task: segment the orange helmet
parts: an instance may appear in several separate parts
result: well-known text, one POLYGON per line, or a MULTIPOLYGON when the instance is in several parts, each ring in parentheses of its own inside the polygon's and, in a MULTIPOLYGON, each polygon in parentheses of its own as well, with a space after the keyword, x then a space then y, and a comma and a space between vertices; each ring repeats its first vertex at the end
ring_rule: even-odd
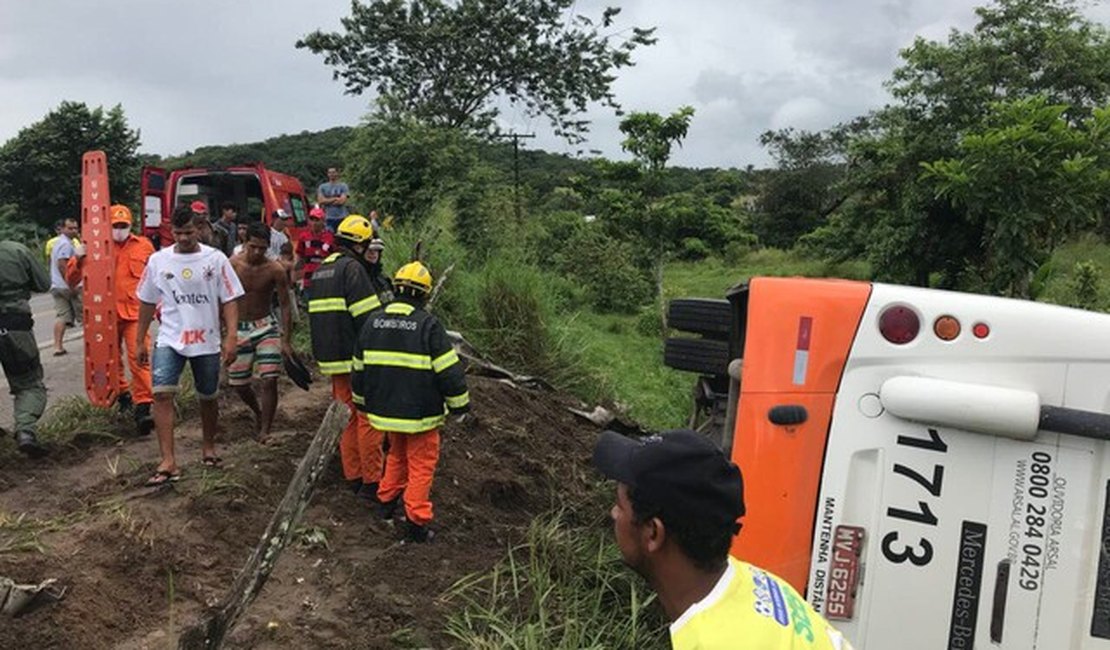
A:
POLYGON ((127 206, 120 204, 115 204, 110 207, 109 211, 111 224, 124 223, 131 225, 133 220, 131 211, 127 206))

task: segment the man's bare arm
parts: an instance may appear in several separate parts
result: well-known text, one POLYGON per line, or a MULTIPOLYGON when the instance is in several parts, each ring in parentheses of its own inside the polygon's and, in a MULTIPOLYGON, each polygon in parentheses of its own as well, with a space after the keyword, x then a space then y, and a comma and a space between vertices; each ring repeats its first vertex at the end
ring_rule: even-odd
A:
POLYGON ((275 290, 278 296, 281 324, 281 337, 283 353, 292 354, 291 336, 293 327, 292 320, 292 311, 290 307, 289 294, 290 285, 287 271, 282 264, 277 264, 274 270, 275 284, 275 290))

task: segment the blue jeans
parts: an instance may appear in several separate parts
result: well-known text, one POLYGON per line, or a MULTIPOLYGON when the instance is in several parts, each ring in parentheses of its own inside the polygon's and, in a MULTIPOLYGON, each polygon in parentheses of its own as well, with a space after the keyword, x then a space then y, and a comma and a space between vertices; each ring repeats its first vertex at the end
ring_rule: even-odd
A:
POLYGON ((221 363, 221 357, 219 353, 210 354, 193 357, 185 357, 170 347, 160 347, 155 345, 152 356, 152 385, 154 394, 176 392, 186 361, 191 365, 196 393, 199 400, 212 400, 217 396, 221 363))

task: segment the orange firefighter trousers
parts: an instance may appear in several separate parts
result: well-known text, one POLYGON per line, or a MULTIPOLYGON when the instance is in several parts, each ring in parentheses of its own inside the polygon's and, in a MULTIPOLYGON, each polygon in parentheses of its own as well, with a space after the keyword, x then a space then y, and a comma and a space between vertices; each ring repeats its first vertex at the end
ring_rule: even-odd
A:
MULTIPOLYGON (((117 319, 117 329, 121 348, 126 347, 127 360, 131 375, 130 386, 122 369, 119 374, 120 380, 119 389, 121 393, 129 391, 135 404, 148 404, 153 402, 151 369, 149 365, 143 366, 138 363, 138 354, 139 348, 136 341, 138 329, 138 323, 134 320, 117 319)), ((150 350, 150 340, 149 335, 142 344, 143 348, 150 350)))
POLYGON ((382 434, 371 426, 367 417, 358 410, 354 402, 349 374, 332 375, 332 394, 335 400, 345 403, 350 411, 349 419, 340 439, 339 447, 344 479, 349 480, 361 480, 365 483, 377 483, 381 480, 383 464, 382 434))
POLYGON ((440 449, 440 434, 438 428, 413 434, 407 433, 387 432, 389 447, 384 475, 381 481, 378 493, 379 500, 384 503, 395 499, 402 494, 407 520, 422 527, 433 520, 433 505, 429 498, 440 449))

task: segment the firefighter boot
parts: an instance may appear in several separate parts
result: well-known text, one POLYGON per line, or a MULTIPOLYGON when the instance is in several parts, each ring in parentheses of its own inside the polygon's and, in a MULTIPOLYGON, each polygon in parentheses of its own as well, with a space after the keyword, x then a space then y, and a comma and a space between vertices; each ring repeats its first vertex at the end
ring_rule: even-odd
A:
POLYGON ((387 521, 391 520, 395 517, 400 501, 400 495, 392 500, 387 502, 378 502, 376 509, 380 518, 387 521))
POLYGON ((371 504, 377 504, 377 493, 379 485, 377 482, 369 483, 364 482, 360 488, 356 493, 357 497, 371 504))
POLYGON ((126 391, 119 394, 116 404, 119 413, 124 414, 130 413, 134 407, 132 396, 129 392, 126 391))
POLYGON ((420 526, 410 521, 407 524, 405 539, 405 543, 427 543, 432 541, 436 533, 427 526, 420 526))
POLYGON ((134 414, 137 432, 141 436, 146 436, 150 434, 154 427, 154 421, 151 412, 151 403, 141 403, 136 405, 134 414))

